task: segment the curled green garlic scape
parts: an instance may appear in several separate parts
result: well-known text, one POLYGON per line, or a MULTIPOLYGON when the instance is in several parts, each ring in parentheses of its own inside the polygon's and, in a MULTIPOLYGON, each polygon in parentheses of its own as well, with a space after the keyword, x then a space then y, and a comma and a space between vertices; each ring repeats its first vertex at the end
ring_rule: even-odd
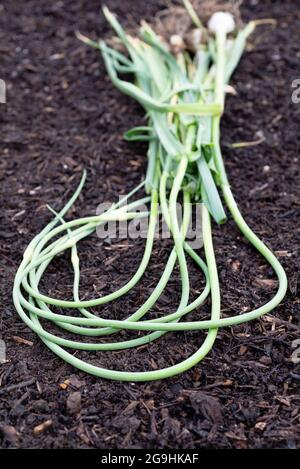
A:
POLYGON ((128 140, 148 140, 148 166, 145 181, 129 195, 100 215, 65 222, 64 217, 81 192, 86 176, 85 172, 75 194, 58 214, 54 213, 54 218, 29 244, 15 278, 13 293, 14 304, 20 317, 55 354, 78 369, 103 378, 125 381, 145 381, 165 378, 184 372, 199 363, 213 347, 219 328, 241 324, 260 317, 275 308, 284 298, 287 287, 287 278, 281 265, 274 255, 249 227, 243 218, 233 197, 225 170, 220 145, 220 119, 224 110, 226 86, 243 53, 247 37, 255 29, 255 22, 251 22, 242 30, 236 32, 233 17, 228 13, 216 12, 207 24, 210 32, 206 43, 200 43, 193 58, 186 50, 173 55, 160 37, 145 23, 140 31, 140 38, 133 38, 125 33, 115 16, 104 7, 104 14, 128 52, 126 56, 102 42, 94 42, 82 36, 83 41, 100 50, 111 80, 118 89, 138 101, 147 112, 148 124, 128 131, 125 136, 128 140), (277 293, 269 302, 249 312, 221 318, 221 300, 218 273, 212 237, 211 218, 220 225, 226 221, 227 208, 240 231, 274 269, 279 281, 277 293), (95 232, 98 227, 110 221, 131 220, 147 217, 148 231, 143 256, 133 277, 116 291, 95 299, 80 300, 80 263, 77 251, 77 243, 95 232), (138 372, 120 371, 99 367, 78 358, 71 351, 114 351, 141 346, 160 338, 169 331, 186 331, 207 330, 206 338, 196 352, 180 363, 165 368, 138 372), (151 259, 157 222, 160 214, 169 228, 173 242, 173 247, 159 281, 146 301, 135 311, 129 311, 126 318, 118 320, 104 319, 92 312, 91 308, 109 303, 125 295, 134 288, 143 276, 151 259), (42 277, 51 262, 64 251, 69 251, 73 270, 73 300, 68 301, 50 297, 40 291, 39 286, 42 277), (181 296, 178 306, 174 306, 172 312, 155 319, 145 318, 166 288, 176 264, 180 268, 181 296), (202 202, 202 233, 205 262, 187 241, 187 232, 192 214, 192 202, 202 202), (188 256, 195 263, 205 280, 205 287, 196 299, 190 303, 188 256), (50 322, 76 336, 94 338, 93 343, 67 339, 47 331, 46 325, 50 322), (201 306, 210 295, 210 319, 190 322, 185 317, 201 306), (118 334, 121 330, 135 331, 132 339, 107 342, 107 336, 118 334), (143 185, 147 195, 140 200, 128 202, 143 185), (183 218, 180 224, 176 208, 179 201, 183 201, 183 218), (135 77, 134 83, 121 79, 119 75, 128 73, 135 77), (139 209, 145 203, 149 204, 149 210, 142 213, 139 209), (53 306, 63 311, 68 310, 69 314, 53 312, 53 306), (224 205, 220 197, 219 191, 223 194, 224 205))

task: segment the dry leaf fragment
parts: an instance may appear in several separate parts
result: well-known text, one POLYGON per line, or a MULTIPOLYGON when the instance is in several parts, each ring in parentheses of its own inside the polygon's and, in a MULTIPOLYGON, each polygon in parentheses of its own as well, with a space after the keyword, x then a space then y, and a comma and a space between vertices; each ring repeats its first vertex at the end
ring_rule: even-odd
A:
POLYGON ((59 387, 63 390, 67 389, 70 383, 70 380, 66 379, 68 380, 66 380, 62 383, 59 384, 59 387))
POLYGON ((34 426, 33 433, 36 437, 37 436, 39 435, 49 428, 53 425, 53 421, 50 419, 47 420, 40 424, 35 427, 34 426))
POLYGON ((242 356, 243 355, 248 351, 248 348, 244 345, 242 345, 239 350, 238 353, 238 355, 242 356))
POLYGON ((288 407, 290 407, 290 402, 288 398, 285 398, 281 396, 276 396, 275 399, 282 404, 288 407))
POLYGON ((70 414, 76 414, 80 412, 81 408, 81 393, 78 391, 77 391, 70 393, 70 394, 67 399, 67 408, 70 414))
POLYGON ((30 346, 33 346, 33 342, 18 336, 12 336, 12 338, 16 343, 30 346))
POLYGON ((260 288, 274 288, 276 287, 278 283, 276 280, 270 279, 265 279, 257 278, 253 281, 253 285, 260 288))
POLYGON ((189 398, 192 406, 196 413, 202 413, 204 417, 211 421, 212 423, 217 424, 221 424, 223 420, 222 411, 220 401, 216 398, 202 392, 197 392, 190 395, 189 398))
POLYGON ((18 444, 19 436, 20 436, 19 432, 15 429, 15 427, 8 425, 0 425, 0 433, 3 437, 5 439, 10 443, 15 446, 18 444))
POLYGON ((267 423, 265 422, 258 422, 256 423, 254 428, 257 430, 262 431, 264 431, 265 427, 266 429, 267 423))

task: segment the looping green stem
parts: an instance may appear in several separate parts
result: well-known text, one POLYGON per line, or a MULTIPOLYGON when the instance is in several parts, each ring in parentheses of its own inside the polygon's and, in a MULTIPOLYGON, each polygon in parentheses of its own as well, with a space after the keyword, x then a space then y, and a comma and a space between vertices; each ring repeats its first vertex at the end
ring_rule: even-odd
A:
MULTIPOLYGON (((125 381, 146 381, 166 378, 184 372, 199 363, 210 351, 217 337, 218 328, 232 326, 256 319, 274 309, 284 298, 287 288, 287 278, 282 266, 271 251, 254 233, 243 218, 232 194, 226 173, 220 145, 220 118, 224 109, 225 87, 243 52, 247 37, 255 27, 251 23, 237 34, 229 51, 225 29, 218 31, 214 40, 209 39, 209 44, 201 45, 199 52, 206 59, 199 62, 183 54, 173 56, 148 25, 142 29, 142 40, 134 39, 126 34, 117 20, 108 10, 104 9, 105 16, 127 49, 129 58, 102 42, 96 43, 80 36, 87 43, 100 49, 110 77, 115 86, 141 103, 147 111, 149 125, 133 129, 126 134, 128 139, 149 141, 147 179, 103 214, 67 221, 64 217, 81 192, 86 176, 85 172, 75 193, 59 213, 50 208, 55 217, 31 242, 25 252, 15 278, 13 296, 15 307, 20 317, 56 355, 81 370, 103 378, 125 381), (249 312, 221 318, 221 298, 217 266, 212 237, 211 215, 218 224, 226 220, 225 211, 218 192, 218 185, 222 191, 225 203, 240 231, 273 268, 279 280, 278 291, 269 302, 249 312), (131 279, 117 290, 99 298, 80 300, 80 261, 77 248, 78 243, 95 232, 99 226, 109 221, 134 220, 145 217, 148 221, 147 238, 142 259, 131 279), (88 363, 66 350, 107 351, 129 349, 154 342, 167 332, 203 330, 208 331, 197 351, 180 363, 162 369, 137 372, 111 370, 88 363), (159 279, 149 297, 136 311, 128 312, 126 319, 104 319, 91 308, 109 304, 133 290, 144 275, 151 260, 155 238, 158 218, 160 213, 169 230, 173 247, 159 279), (66 251, 70 251, 70 258, 73 269, 73 299, 68 301, 43 294, 39 286, 42 278, 48 267, 57 256, 66 251), (147 317, 167 287, 175 266, 179 266, 181 286, 179 305, 159 317, 147 317), (191 203, 202 197, 202 232, 205 262, 186 241, 192 215, 191 203), (190 283, 187 257, 192 259, 204 277, 205 286, 197 298, 190 302, 190 283), (210 319, 191 321, 182 320, 202 305, 210 294, 210 319), (46 329, 50 323, 76 336, 97 338, 96 342, 85 342, 54 335, 46 329), (99 342, 99 337, 116 336, 122 331, 135 331, 138 336, 125 340, 99 342), (122 81, 118 75, 123 72, 135 73, 136 83, 122 81), (129 199, 144 186, 148 196, 129 203, 129 199), (183 196, 183 219, 181 224, 178 218, 177 205, 183 196), (140 206, 150 202, 150 211, 139 212, 140 206), (62 314, 67 308, 78 315, 62 314), (53 311, 53 307, 59 307, 60 313, 53 311)), ((194 22, 202 27, 189 2, 184 1, 194 22)))

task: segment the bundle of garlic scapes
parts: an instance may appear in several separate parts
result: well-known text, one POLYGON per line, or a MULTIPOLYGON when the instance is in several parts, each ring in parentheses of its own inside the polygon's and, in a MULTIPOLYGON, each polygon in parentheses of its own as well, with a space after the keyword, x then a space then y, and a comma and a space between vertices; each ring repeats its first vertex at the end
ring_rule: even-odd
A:
POLYGON ((111 80, 118 89, 138 101, 147 113, 148 125, 132 129, 125 134, 126 139, 149 141, 147 173, 144 184, 146 196, 129 204, 129 199, 141 186, 103 214, 66 222, 63 218, 82 190, 85 174, 76 192, 67 204, 29 245, 16 275, 13 293, 15 307, 21 318, 55 354, 78 369, 103 378, 126 381, 145 381, 166 378, 187 370, 203 359, 212 348, 219 328, 240 324, 260 317, 275 308, 284 297, 287 287, 286 275, 281 265, 274 255, 253 232, 243 219, 232 194, 225 169, 220 146, 220 121, 224 108, 226 88, 244 50, 247 37, 256 28, 253 21, 240 31, 236 31, 234 19, 229 13, 217 12, 210 18, 206 43, 199 43, 194 57, 184 50, 173 55, 166 44, 147 24, 143 24, 138 39, 126 34, 114 15, 105 7, 104 14, 127 51, 126 55, 110 47, 102 41, 95 42, 81 36, 82 41, 100 50, 111 80), (226 207, 240 231, 272 266, 279 280, 278 291, 269 302, 250 312, 221 318, 221 299, 218 275, 212 238, 211 217, 218 224, 226 222, 226 207), (80 300, 80 266, 76 243, 94 232, 99 225, 111 220, 128 220, 146 216, 149 222, 145 250, 139 266, 133 277, 117 291, 92 300, 80 300), (169 331, 184 331, 207 330, 206 338, 197 351, 183 362, 163 369, 133 372, 108 369, 85 362, 67 350, 108 351, 127 349, 149 343, 161 337, 169 331), (103 319, 89 309, 113 301, 129 292, 141 279, 150 261, 159 211, 170 230, 174 246, 159 281, 145 303, 123 320, 103 319), (69 249, 74 272, 73 301, 68 301, 50 297, 40 292, 39 283, 48 266, 55 257, 69 249), (179 265, 181 281, 181 299, 179 305, 170 313, 155 319, 144 318, 162 294, 176 265, 179 265), (202 202, 202 228, 205 262, 187 241, 186 235, 191 216, 191 202, 202 202), (191 258, 203 273, 206 283, 204 291, 191 303, 187 256, 191 258), (75 335, 97 337, 96 342, 85 342, 58 337, 44 328, 48 321, 75 335), (211 319, 191 322, 184 320, 186 315, 202 305, 210 295, 211 319), (136 337, 123 341, 99 342, 99 337, 116 334, 121 330, 131 330, 139 333, 136 337), (76 316, 52 312, 53 306, 78 312, 76 316), (183 199, 183 221, 179 222, 176 206, 183 199), (127 73, 135 77, 134 84, 119 77, 127 73), (149 211, 142 212, 137 209, 149 201, 149 211), (218 191, 223 193, 224 206, 218 191))

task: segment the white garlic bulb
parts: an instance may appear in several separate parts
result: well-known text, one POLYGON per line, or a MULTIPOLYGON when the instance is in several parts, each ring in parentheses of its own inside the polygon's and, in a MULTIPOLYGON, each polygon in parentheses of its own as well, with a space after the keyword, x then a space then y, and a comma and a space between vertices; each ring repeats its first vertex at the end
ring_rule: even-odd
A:
POLYGON ((227 12, 222 12, 220 11, 213 14, 208 23, 208 27, 210 31, 216 33, 221 30, 225 32, 225 33, 229 33, 233 31, 235 28, 235 23, 234 18, 231 14, 227 12))

